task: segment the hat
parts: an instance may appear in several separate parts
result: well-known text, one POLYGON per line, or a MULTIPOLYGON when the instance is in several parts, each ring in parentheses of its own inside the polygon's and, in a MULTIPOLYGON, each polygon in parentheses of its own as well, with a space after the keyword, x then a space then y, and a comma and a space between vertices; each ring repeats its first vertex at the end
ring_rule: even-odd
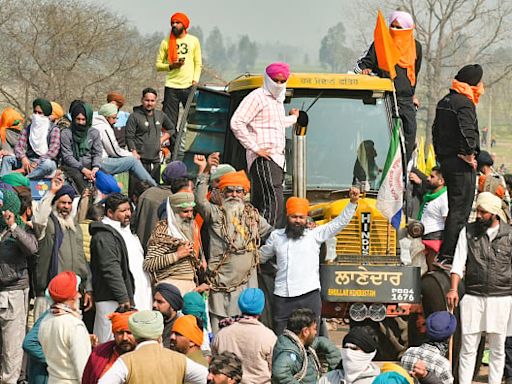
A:
POLYGON ((65 195, 69 196, 72 200, 76 197, 76 192, 74 188, 70 185, 65 184, 57 191, 52 201, 52 205, 53 204, 59 199, 63 196, 65 195))
POLYGON ((193 315, 185 315, 177 318, 174 322, 172 328, 172 332, 175 332, 187 338, 199 347, 203 344, 203 330, 198 327, 197 320, 193 315))
POLYGON ((51 101, 52 111, 51 116, 54 117, 55 120, 62 118, 64 115, 64 110, 61 105, 56 102, 51 101))
POLYGON ((262 290, 258 288, 247 288, 243 290, 238 299, 238 305, 242 313, 242 314, 253 315, 260 315, 263 311, 265 304, 265 298, 264 294, 262 290))
POLYGON ((243 187, 245 192, 249 192, 250 188, 250 182, 244 170, 240 170, 240 171, 228 173, 219 178, 219 188, 222 192, 225 188, 229 186, 236 187, 243 187))
POLYGON ((195 207, 196 204, 194 200, 195 198, 193 193, 191 192, 177 192, 169 197, 170 205, 171 203, 172 208, 186 208, 195 207))
POLYGON ((154 340, 158 339, 162 335, 164 328, 164 322, 162 314, 157 311, 145 310, 143 311, 135 312, 129 317, 128 322, 129 329, 132 333, 135 339, 149 339, 154 340))
POLYGON ((228 164, 219 164, 211 174, 210 177, 210 181, 216 180, 223 176, 224 175, 232 172, 236 172, 235 168, 228 164))
POLYGON ((478 194, 476 206, 481 208, 486 211, 492 214, 499 216, 500 220, 506 224, 507 220, 502 208, 502 200, 497 196, 490 192, 482 192, 478 194))
POLYGON ((113 193, 122 193, 121 189, 118 184, 116 179, 111 175, 104 172, 100 170, 101 171, 97 171, 96 176, 95 185, 98 190, 102 193, 106 195, 113 193))
POLYGON ((38 98, 33 101, 33 108, 34 110, 36 106, 39 106, 42 110, 44 115, 46 116, 50 116, 52 113, 52 106, 50 101, 43 98, 38 98))
POLYGON ((125 103, 125 99, 122 94, 112 91, 114 92, 110 92, 107 96, 107 102, 110 103, 113 101, 118 102, 116 103, 120 104, 119 108, 121 108, 125 103))
POLYGON ((457 326, 457 322, 456 317, 452 314, 446 311, 440 311, 432 313, 426 320, 427 335, 431 341, 443 341, 449 338, 455 331, 457 326))
MULTIPOLYGON (((414 384, 414 381, 407 371, 399 365, 392 363, 387 362, 382 365, 381 370, 382 373, 393 373, 398 375, 402 377, 405 381, 402 380, 394 375, 387 376, 390 377, 396 377, 397 383, 410 384, 414 384)), ((378 381, 381 383, 389 383, 386 381, 378 381)))
POLYGON ((385 372, 387 373, 382 373, 375 377, 375 378, 372 383, 373 384, 408 384, 412 383, 407 378, 396 372, 385 372))
POLYGON ((206 328, 208 323, 207 320, 205 299, 197 292, 187 292, 183 297, 183 304, 182 313, 186 315, 192 315, 201 319, 205 328, 206 328))
POLYGON ((290 68, 289 64, 282 62, 274 62, 267 66, 265 71, 269 77, 273 79, 274 78, 279 74, 283 75, 286 79, 288 79, 290 75, 290 68))
POLYGON ((90 127, 92 123, 93 114, 93 110, 91 105, 80 100, 75 100, 71 103, 70 108, 70 113, 72 121, 74 121, 76 117, 80 114, 82 114, 86 119, 86 126, 90 127))
POLYGON ((118 112, 118 108, 115 104, 111 103, 106 103, 101 106, 98 112, 98 114, 102 116, 107 117, 114 115, 116 115, 118 112))
POLYGON ((51 297, 54 302, 58 303, 73 299, 77 296, 78 292, 78 286, 79 284, 77 276, 74 272, 69 271, 65 271, 56 275, 49 283, 48 287, 48 291, 51 297))
POLYGON ((306 216, 308 215, 309 207, 309 202, 307 199, 303 198, 295 197, 294 196, 287 199, 286 206, 287 216, 294 215, 302 215, 306 216))
POLYGON ((215 374, 223 374, 239 383, 241 381, 243 373, 241 360, 234 354, 230 352, 223 352, 223 353, 212 356, 209 366, 209 371, 215 374))
POLYGON ((347 335, 344 337, 342 345, 344 346, 349 343, 355 345, 360 348, 363 352, 368 353, 374 352, 377 348, 377 342, 368 329, 363 327, 352 327, 347 335))
POLYGON ((187 168, 184 162, 177 160, 169 163, 165 168, 162 174, 162 179, 165 183, 169 184, 172 179, 177 179, 184 178, 188 177, 188 173, 187 168))
POLYGON ((485 166, 483 165, 491 166, 495 163, 494 162, 490 153, 484 150, 483 150, 478 154, 477 159, 478 167, 485 166))
POLYGON ((174 21, 182 23, 185 29, 188 29, 190 24, 190 21, 188 17, 183 13, 181 13, 177 12, 179 13, 174 13, 171 17, 170 21, 172 25, 173 20, 174 21))
POLYGON ((0 119, 0 135, 1 141, 4 145, 6 142, 6 138, 7 132, 5 131, 9 128, 15 128, 20 131, 22 127, 23 128, 22 124, 24 120, 22 115, 11 107, 6 107, 2 112, 0 119))
POLYGON ((388 18, 388 22, 390 26, 395 20, 399 23, 402 28, 406 29, 410 29, 414 28, 414 21, 412 17, 409 13, 402 11, 395 11, 390 14, 388 18))
POLYGON ((0 207, 0 232, 7 228, 7 224, 6 224, 4 219, 2 213, 7 210, 11 212, 15 215, 15 220, 16 224, 22 226, 23 222, 19 214, 21 206, 21 202, 18 194, 14 191, 9 190, 5 189, 0 190, 2 194, 2 199, 3 203, 0 207))
POLYGON ((177 287, 171 284, 167 283, 159 283, 155 288, 155 292, 159 292, 163 297, 175 311, 182 309, 183 305, 183 299, 181 293, 177 287))
POLYGON ((112 332, 114 333, 124 331, 128 331, 129 329, 128 320, 129 322, 129 317, 137 311, 128 311, 126 312, 121 312, 123 313, 117 312, 111 313, 107 315, 107 318, 110 319, 112 326, 112 332))
POLYGON ((469 84, 471 86, 476 86, 481 80, 483 75, 483 71, 482 67, 478 64, 474 64, 470 65, 467 65, 460 69, 455 77, 455 79, 461 82, 469 84))
POLYGON ((12 186, 13 187, 17 187, 21 186, 30 187, 30 180, 22 174, 18 172, 13 172, 6 174, 0 178, 3 182, 12 186))

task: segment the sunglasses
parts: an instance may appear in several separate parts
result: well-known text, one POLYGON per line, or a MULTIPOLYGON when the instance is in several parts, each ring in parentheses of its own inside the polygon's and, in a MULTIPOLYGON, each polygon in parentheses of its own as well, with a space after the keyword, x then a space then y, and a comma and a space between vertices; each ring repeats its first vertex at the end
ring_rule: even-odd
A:
POLYGON ((240 194, 245 192, 243 187, 226 187, 225 190, 225 192, 230 193, 236 193, 240 194))

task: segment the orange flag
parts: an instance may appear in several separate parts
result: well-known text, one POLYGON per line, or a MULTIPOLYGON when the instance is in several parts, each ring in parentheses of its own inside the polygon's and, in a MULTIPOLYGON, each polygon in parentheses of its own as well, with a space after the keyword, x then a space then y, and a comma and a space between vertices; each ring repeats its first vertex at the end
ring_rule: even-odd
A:
POLYGON ((391 36, 381 11, 379 8, 376 26, 374 32, 374 44, 378 62, 378 66, 380 69, 389 73, 392 80, 396 77, 396 73, 395 66, 398 62, 400 58, 400 53, 391 36))

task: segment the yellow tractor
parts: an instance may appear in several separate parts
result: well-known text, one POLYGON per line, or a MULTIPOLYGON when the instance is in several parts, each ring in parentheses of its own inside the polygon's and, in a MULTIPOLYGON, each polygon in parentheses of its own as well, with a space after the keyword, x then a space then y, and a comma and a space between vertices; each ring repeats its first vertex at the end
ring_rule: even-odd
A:
MULTIPOLYGON (((291 129, 286 132, 286 160, 285 195, 306 196, 312 203, 309 215, 319 224, 328 222, 337 216, 348 202, 348 190, 353 185, 361 186, 364 194, 353 219, 346 228, 325 244, 322 254, 321 279, 324 318, 343 318, 352 325, 369 325, 381 336, 380 358, 395 359, 407 344, 407 324, 410 314, 421 311, 420 268, 405 265, 400 258, 397 233, 375 206, 381 174, 386 158, 392 130, 394 101, 393 96, 394 88, 391 80, 371 76, 344 74, 295 73, 288 79, 285 109, 297 108, 306 111, 309 117, 309 128, 305 129, 291 129)), ((219 150, 223 162, 230 163, 238 169, 246 169, 245 151, 230 130, 229 120, 243 98, 254 89, 262 86, 263 76, 246 74, 232 81, 223 89, 204 87, 198 87, 189 99, 179 129, 174 158, 182 159, 193 170, 193 154, 207 154, 219 150)))

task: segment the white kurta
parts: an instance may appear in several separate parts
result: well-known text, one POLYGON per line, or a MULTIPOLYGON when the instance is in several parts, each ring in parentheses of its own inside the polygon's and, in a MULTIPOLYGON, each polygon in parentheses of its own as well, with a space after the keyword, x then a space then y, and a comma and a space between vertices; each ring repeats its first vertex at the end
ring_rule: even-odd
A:
POLYGON ((152 310, 152 294, 150 278, 147 273, 143 270, 144 252, 141 244, 137 236, 131 232, 130 227, 121 227, 120 222, 112 220, 105 216, 102 223, 112 226, 122 237, 128 251, 128 256, 129 268, 134 280, 135 285, 134 290, 134 299, 135 307, 139 310, 152 310))

